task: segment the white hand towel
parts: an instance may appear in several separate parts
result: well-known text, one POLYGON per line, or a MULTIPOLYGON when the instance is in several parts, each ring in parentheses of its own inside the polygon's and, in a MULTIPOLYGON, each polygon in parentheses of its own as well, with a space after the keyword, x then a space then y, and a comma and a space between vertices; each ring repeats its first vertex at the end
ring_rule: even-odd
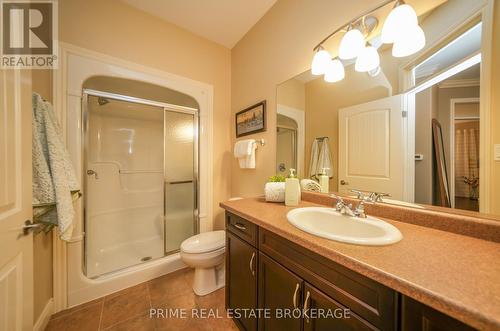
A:
POLYGON ((327 174, 330 179, 333 175, 333 167, 332 163, 330 150, 329 145, 329 140, 328 138, 324 138, 322 143, 321 146, 318 159, 316 171, 316 175, 322 173, 323 168, 327 168, 326 172, 327 174))
POLYGON ((247 139, 245 140, 240 140, 235 143, 234 152, 234 156, 238 159, 240 168, 255 168, 255 155, 256 143, 254 139, 247 139))
POLYGON ((318 140, 314 138, 311 150, 311 157, 309 167, 309 177, 312 178, 316 176, 317 172, 317 167, 319 152, 319 147, 318 140))

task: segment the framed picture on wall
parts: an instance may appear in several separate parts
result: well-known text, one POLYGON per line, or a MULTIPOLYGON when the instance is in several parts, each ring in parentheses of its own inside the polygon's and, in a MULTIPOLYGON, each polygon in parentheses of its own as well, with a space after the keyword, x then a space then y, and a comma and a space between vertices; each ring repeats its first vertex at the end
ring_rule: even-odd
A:
POLYGON ((239 112, 235 114, 236 132, 236 137, 239 137, 247 135, 265 131, 266 129, 266 100, 258 103, 239 112))

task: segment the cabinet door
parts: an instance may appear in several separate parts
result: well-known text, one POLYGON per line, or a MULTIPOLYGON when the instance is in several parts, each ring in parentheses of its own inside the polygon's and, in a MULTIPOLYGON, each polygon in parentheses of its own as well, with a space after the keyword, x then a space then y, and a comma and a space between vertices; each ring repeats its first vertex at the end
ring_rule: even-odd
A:
POLYGON ((304 302, 303 307, 304 311, 303 328, 304 331, 329 331, 333 330, 352 331, 361 331, 378 330, 378 329, 350 311, 339 303, 318 290, 306 282, 304 288, 304 302))
POLYGON ((405 331, 472 331, 476 329, 466 325, 461 322, 450 317, 427 306, 405 296, 403 296, 402 303, 402 330, 405 331))
MULTIPOLYGON (((241 311, 244 309, 255 309, 257 306, 257 268, 258 251, 238 237, 227 231, 226 234, 226 307, 233 310, 235 317, 237 311, 241 311)), ((255 317, 245 316, 242 313, 239 318, 235 318, 237 325, 247 331, 253 331, 257 330, 257 320, 255 317)))
POLYGON ((259 308, 270 310, 269 318, 261 318, 259 321, 259 331, 274 331, 278 330, 297 331, 301 330, 302 319, 300 315, 300 306, 303 280, 264 254, 260 252, 259 257, 259 308), (298 317, 291 316, 292 312, 298 313, 298 317))

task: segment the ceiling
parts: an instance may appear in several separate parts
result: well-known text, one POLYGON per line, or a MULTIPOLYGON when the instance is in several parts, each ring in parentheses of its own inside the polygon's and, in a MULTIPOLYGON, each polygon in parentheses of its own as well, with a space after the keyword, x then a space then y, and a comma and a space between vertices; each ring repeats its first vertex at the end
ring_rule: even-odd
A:
POLYGON ((231 49, 260 19, 274 4, 277 0, 188 0, 121 0, 132 6, 192 32, 231 49))

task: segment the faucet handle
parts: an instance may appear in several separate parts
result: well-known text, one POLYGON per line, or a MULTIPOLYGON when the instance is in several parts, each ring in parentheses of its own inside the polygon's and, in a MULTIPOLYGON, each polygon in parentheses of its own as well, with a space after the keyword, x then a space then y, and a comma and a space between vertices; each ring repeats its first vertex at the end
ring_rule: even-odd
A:
POLYGON ((350 192, 355 193, 357 195, 357 199, 364 200, 365 198, 365 192, 362 191, 357 189, 350 189, 350 192))
POLYGON ((338 201, 336 202, 341 202, 343 203, 344 201, 342 197, 337 195, 333 193, 331 194, 330 195, 331 198, 334 198, 338 201))
POLYGON ((374 192, 370 194, 370 200, 373 202, 383 202, 383 197, 388 197, 392 196, 388 193, 374 192))

